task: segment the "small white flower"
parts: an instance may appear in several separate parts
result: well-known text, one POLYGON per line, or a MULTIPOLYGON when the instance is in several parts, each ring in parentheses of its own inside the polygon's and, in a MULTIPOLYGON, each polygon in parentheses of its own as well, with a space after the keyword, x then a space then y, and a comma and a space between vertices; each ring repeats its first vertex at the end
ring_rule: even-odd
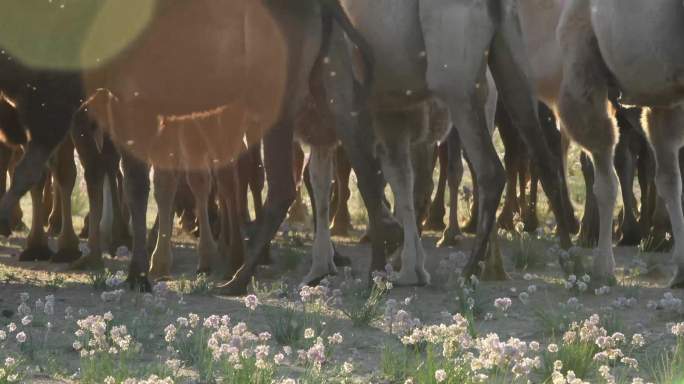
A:
POLYGON ((256 309, 259 304, 259 301, 256 295, 252 294, 247 296, 244 299, 244 303, 247 308, 253 311, 256 309))
POLYGON ((446 380, 447 376, 447 375, 444 369, 440 369, 435 372, 435 380, 439 383, 440 383, 446 380))
POLYGON ((311 328, 307 328, 304 333, 305 340, 306 339, 310 339, 314 337, 315 335, 315 331, 311 328))

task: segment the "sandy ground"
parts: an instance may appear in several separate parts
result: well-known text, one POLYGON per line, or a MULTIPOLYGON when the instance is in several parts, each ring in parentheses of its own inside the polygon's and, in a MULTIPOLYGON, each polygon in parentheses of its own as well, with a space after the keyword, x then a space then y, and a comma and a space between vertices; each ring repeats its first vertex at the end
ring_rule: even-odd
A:
MULTIPOLYGON (((550 340, 534 313, 539 310, 551 313, 566 311, 560 304, 577 295, 565 289, 561 272, 555 260, 547 260, 547 265, 536 270, 516 271, 512 265, 508 243, 501 241, 510 281, 482 282, 479 291, 485 311, 495 314, 492 320, 479 319, 476 326, 480 334, 495 332, 502 338, 516 337, 526 340, 550 340), (492 303, 499 297, 513 298, 513 305, 506 317, 496 313, 492 303), (526 305, 516 298, 532 284, 539 288, 526 305)), ((14 237, 0 248, 0 309, 6 317, 0 317, 0 325, 19 320, 16 313, 20 292, 28 292, 33 300, 53 293, 56 297, 56 319, 64 319, 64 309, 69 306, 89 314, 103 313, 112 306, 100 301, 100 293, 92 289, 86 274, 65 271, 65 266, 46 263, 19 263, 16 257, 23 240, 14 237), (56 276, 65 280, 56 284, 56 276)), ((642 276, 635 280, 623 281, 611 289, 610 294, 598 296, 588 292, 580 295, 582 319, 594 313, 605 314, 612 313, 621 325, 621 331, 628 335, 637 332, 646 335, 649 346, 643 357, 651 358, 672 341, 666 330, 666 323, 682 320, 682 316, 662 310, 652 310, 647 307, 648 300, 659 300, 668 291, 665 287, 667 276, 655 277, 642 276), (637 298, 637 303, 631 308, 616 309, 610 305, 620 296, 637 298)), ((339 362, 352 359, 356 362, 356 373, 374 383, 381 381, 378 370, 381 352, 386 345, 397 346, 396 340, 379 324, 357 329, 337 311, 324 316, 326 327, 343 333, 345 340, 334 356, 339 362)), ((180 315, 192 312, 202 315, 230 314, 232 318, 248 321, 252 329, 263 331, 268 329, 265 310, 247 311, 241 299, 202 294, 184 296, 185 305, 170 301, 169 313, 162 314, 142 326, 140 333, 148 332, 158 339, 165 325, 180 315)), ((298 235, 295 239, 279 237, 271 250, 275 265, 260 267, 257 278, 260 284, 284 281, 289 287, 295 287, 306 273, 310 262, 310 235, 298 235)), ((417 288, 397 287, 388 294, 398 300, 413 297, 409 310, 425 324, 444 322, 443 311, 455 312, 456 304, 453 289, 439 282, 427 287, 417 288)), ((74 323, 58 320, 47 347, 55 352, 56 364, 66 377, 78 369, 78 355, 70 346, 73 339, 74 323)), ((366 277, 370 254, 369 246, 357 244, 358 232, 354 238, 335 239, 341 253, 351 258, 355 277, 366 277)), ((468 251, 472 239, 465 239, 459 247, 444 249, 436 248, 437 233, 427 233, 424 241, 428 256, 428 270, 435 277, 441 260, 460 250, 468 251)), ((192 276, 196 263, 194 244, 176 242, 173 274, 192 276)), ((643 255, 634 248, 615 248, 620 273, 637 258, 645 259, 650 256, 667 264, 668 254, 643 255)), ((117 316, 135 319, 141 307, 122 303, 115 307, 117 316)), ((111 260, 106 261, 111 270, 125 269, 125 261, 111 260)), ((43 383, 63 382, 36 375, 30 382, 43 383)), ((266 307, 283 305, 282 300, 272 298, 265 302, 266 307)), ((134 301, 136 293, 128 293, 123 303, 134 301)), ((674 296, 684 300, 684 293, 675 291, 674 296)))

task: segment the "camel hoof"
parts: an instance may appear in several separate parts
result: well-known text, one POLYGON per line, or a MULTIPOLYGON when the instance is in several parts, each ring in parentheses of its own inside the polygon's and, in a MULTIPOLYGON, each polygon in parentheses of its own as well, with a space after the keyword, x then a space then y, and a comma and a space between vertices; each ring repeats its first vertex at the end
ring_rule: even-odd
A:
POLYGON ((265 266, 269 266, 274 264, 274 262, 270 254, 269 248, 265 248, 259 257, 259 265, 265 266))
POLYGON ((672 289, 684 289, 684 268, 682 267, 678 267, 673 278, 671 279, 669 283, 669 287, 672 289))
POLYGON ((443 231, 446 227, 442 219, 439 219, 429 218, 424 224, 423 226, 425 230, 439 231, 443 231))
POLYGON ((232 296, 230 297, 239 296, 243 296, 247 294, 247 284, 241 284, 234 279, 224 284, 219 285, 214 289, 217 294, 224 296, 232 296))
POLYGON ((1 219, 0 220, 0 235, 2 236, 9 237, 12 233, 10 224, 8 219, 3 218, 1 219))
POLYGON ((620 246, 636 246, 640 244, 642 236, 638 228, 633 228, 633 227, 624 231, 623 230, 623 234, 622 238, 618 244, 620 246))
POLYGON ((77 248, 67 248, 65 249, 60 249, 51 257, 50 261, 54 263, 71 263, 76 261, 80 259, 82 255, 81 251, 77 248))
POLYGON ((586 270, 584 266, 583 261, 581 257, 578 257, 574 259, 573 272, 576 276, 582 276, 586 274, 586 270))
POLYGON ((476 221, 469 221, 462 229, 464 233, 471 234, 476 234, 477 232, 477 225, 476 221))
POLYGON ((68 270, 79 271, 89 271, 100 270, 104 269, 104 263, 101 257, 86 256, 82 256, 82 257, 73 262, 69 266, 68 270))
POLYGON ((437 242, 437 247, 440 248, 454 247, 459 245, 460 242, 464 239, 463 235, 459 234, 455 235, 450 235, 444 234, 441 239, 437 242))
POLYGON ((333 261, 335 265, 339 267, 343 267, 352 266, 352 262, 350 258, 342 255, 335 250, 334 252, 333 261))
MULTIPOLYGON (((539 227, 539 221, 535 214, 530 216, 526 216, 523 220, 523 231, 528 233, 532 233, 536 231, 539 227)), ((575 233, 578 231, 573 231, 569 229, 570 234, 571 233, 575 233)))
POLYGON ((506 281, 511 279, 509 275, 507 274, 505 270, 498 268, 485 268, 481 275, 481 281, 506 281))
POLYGON ((152 286, 146 274, 140 274, 130 271, 129 270, 129 275, 127 279, 127 282, 131 291, 138 289, 140 293, 148 293, 152 291, 152 286))
POLYGON ((151 279, 155 280, 166 279, 172 276, 170 267, 168 266, 164 266, 160 267, 155 267, 151 268, 148 274, 151 279))
POLYGON ((15 225, 12 225, 12 229, 18 232, 27 231, 29 230, 28 226, 22 221, 20 220, 17 222, 13 224, 15 225))
POLYGON ((601 288, 607 286, 612 287, 617 285, 617 280, 615 276, 611 274, 597 275, 599 274, 592 274, 591 279, 590 288, 595 289, 601 288))
POLYGON ((464 267, 462 271, 462 276, 468 281, 474 276, 479 279, 482 273, 482 269, 479 264, 480 263, 469 260, 468 263, 464 267))
POLYGON ((333 272, 325 272, 323 273, 310 273, 302 279, 302 284, 311 287, 315 287, 320 285, 322 281, 331 276, 337 275, 333 272))
POLYGON ((48 261, 52 258, 54 254, 52 250, 47 246, 41 246, 28 248, 21 252, 19 256, 19 261, 25 262, 36 261, 48 261))
POLYGON ((354 229, 348 224, 340 224, 336 225, 333 225, 331 229, 331 235, 334 236, 345 237, 349 237, 351 232, 354 229))
POLYGON ((424 270, 407 271, 401 270, 397 278, 393 281, 394 285, 403 287, 420 286, 424 286, 428 285, 430 280, 430 276, 428 272, 424 270))

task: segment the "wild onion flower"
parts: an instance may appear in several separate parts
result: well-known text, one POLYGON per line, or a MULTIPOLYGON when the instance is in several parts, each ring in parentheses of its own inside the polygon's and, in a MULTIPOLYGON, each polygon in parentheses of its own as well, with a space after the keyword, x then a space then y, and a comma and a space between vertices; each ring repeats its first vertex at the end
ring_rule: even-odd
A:
POLYGON ((259 301, 256 295, 252 294, 247 296, 244 299, 244 303, 247 308, 252 311, 254 311, 257 307, 259 305, 259 301))

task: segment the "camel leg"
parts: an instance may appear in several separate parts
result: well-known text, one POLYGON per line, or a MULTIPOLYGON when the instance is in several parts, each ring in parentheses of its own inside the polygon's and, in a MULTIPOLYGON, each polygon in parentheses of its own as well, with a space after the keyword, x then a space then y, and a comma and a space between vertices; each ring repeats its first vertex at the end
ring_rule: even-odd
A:
MULTIPOLYGON (((449 106, 452 119, 467 155, 473 166, 478 188, 479 202, 477 235, 471 255, 463 273, 467 277, 474 275, 480 276, 483 269, 490 236, 494 230, 496 213, 505 182, 505 174, 491 139, 485 115, 486 92, 486 60, 495 32, 490 16, 485 8, 469 8, 448 0, 420 2, 420 14, 422 26, 432 26, 423 30, 425 38, 428 61, 427 81, 430 89, 449 106), (463 25, 489 25, 488 29, 483 28, 475 35, 464 35, 460 32, 463 25), (445 17, 449 17, 450 23, 441 22, 445 17)), ((503 280, 507 276, 497 276, 503 280)))
MULTIPOLYGON (((61 231, 62 208, 61 203, 63 200, 61 195, 62 191, 60 189, 56 180, 55 169, 55 164, 52 164, 51 169, 50 186, 49 190, 46 186, 46 191, 48 191, 51 202, 49 206, 47 226, 47 233, 51 236, 58 236, 61 231)), ((59 161, 53 158, 53 161, 59 162, 59 161)))
POLYGON ((39 182, 30 189, 32 204, 32 223, 28 237, 27 236, 26 246, 19 256, 19 261, 46 261, 52 258, 53 253, 48 246, 48 239, 43 224, 45 211, 42 206, 43 198, 43 183, 39 182))
POLYGON ((215 170, 215 176, 219 198, 221 229, 218 246, 222 262, 218 267, 223 275, 228 279, 232 278, 244 263, 245 259, 245 250, 241 228, 242 223, 241 210, 239 206, 240 197, 239 195, 239 187, 240 183, 238 171, 234 163, 222 166, 215 170))
POLYGON ((122 167, 124 175, 124 189, 132 223, 132 255, 129 267, 128 280, 131 289, 137 287, 142 291, 149 291, 151 287, 148 277, 149 267, 150 263, 146 246, 147 229, 146 226, 146 215, 150 188, 149 167, 143 162, 129 154, 122 152, 122 167))
POLYGON ((354 91, 354 79, 351 71, 352 65, 345 36, 335 27, 331 40, 331 48, 327 55, 329 62, 326 67, 326 71, 334 71, 336 76, 324 76, 325 86, 328 97, 337 101, 329 105, 335 119, 335 129, 357 178, 359 191, 366 207, 369 221, 368 230, 370 235, 372 254, 371 263, 369 272, 384 271, 387 261, 385 256, 401 244, 403 231, 388 209, 384 196, 385 181, 380 169, 380 165, 374 154, 375 137, 369 112, 364 105, 365 100, 359 100, 354 91))
MULTIPOLYGON (((560 152, 561 156, 554 156, 555 166, 562 182, 561 193, 560 198, 562 199, 565 213, 565 220, 569 233, 576 234, 579 230, 579 222, 575 215, 574 208, 567 185, 567 168, 566 163, 567 161, 568 143, 564 143, 563 137, 559 131, 556 117, 553 111, 543 103, 539 101, 538 106, 538 113, 540 125, 542 130, 548 147, 552 153, 560 152)), ((534 173, 539 175, 539 171, 534 173)), ((562 229, 558 228, 559 232, 562 229)))
MULTIPOLYGON (((0 143, 0 200, 7 190, 7 186, 8 174, 11 174, 13 170, 13 164, 16 152, 20 152, 20 150, 16 150, 0 143)), ((20 230, 26 227, 22 220, 23 213, 19 204, 17 204, 14 210, 10 221, 10 225, 13 230, 20 230)))
POLYGON ((84 177, 86 184, 89 202, 89 211, 88 215, 89 221, 87 230, 87 234, 89 253, 73 264, 72 268, 80 268, 78 264, 82 263, 86 265, 88 269, 93 268, 100 268, 103 266, 102 255, 102 251, 104 243, 104 239, 101 235, 100 227, 102 223, 104 202, 104 197, 105 169, 102 165, 100 156, 91 137, 83 134, 71 134, 82 165, 84 170, 84 177))
POLYGON ((538 173, 536 167, 531 162, 528 157, 526 160, 527 165, 525 166, 526 171, 529 175, 530 190, 529 195, 529 200, 527 203, 525 213, 523 217, 524 225, 524 230, 529 233, 536 231, 539 227, 539 222, 537 208, 538 201, 539 181, 538 173))
POLYGON ((293 171, 296 188, 296 193, 295 200, 289 210, 288 221, 294 223, 305 223, 307 215, 307 208, 302 195, 301 181, 304 176, 305 160, 305 155, 299 143, 294 143, 293 146, 294 160, 293 171))
POLYGON ((594 258, 592 282, 597 285, 613 283, 615 263, 612 243, 613 213, 616 202, 619 182, 614 167, 614 154, 617 137, 616 127, 608 100, 607 85, 601 80, 604 68, 600 60, 600 54, 595 44, 591 26, 588 22, 577 25, 571 21, 578 17, 589 21, 591 16, 577 13, 589 12, 588 8, 572 7, 566 12, 559 28, 559 32, 562 49, 568 53, 564 64, 564 72, 559 101, 559 111, 567 133, 591 154, 594 166, 595 180, 593 191, 595 195, 599 213, 599 230, 598 253, 594 258))
POLYGON ((434 187, 433 176, 434 165, 432 160, 435 146, 433 143, 418 143, 411 146, 411 154, 412 166, 414 174, 414 204, 416 215, 416 225, 421 236, 422 234, 422 224, 426 219, 431 199, 432 191, 434 187))
POLYGON ((414 111, 409 113, 393 112, 385 112, 377 113, 375 117, 375 124, 386 133, 392 132, 392 135, 384 135, 382 148, 379 150, 382 161, 382 169, 394 193, 396 214, 402 224, 404 232, 404 241, 401 253, 401 269, 397 278, 396 283, 401 286, 430 284, 430 277, 424 267, 425 254, 418 231, 414 195, 414 173, 412 167, 412 159, 410 139, 410 129, 426 129, 414 115, 418 114, 414 111))
POLYGON ((218 253, 217 245, 213 237, 209 216, 209 212, 208 205, 212 187, 211 183, 212 181, 211 172, 208 170, 187 171, 186 174, 187 183, 190 188, 195 199, 196 216, 198 220, 199 228, 199 241, 197 249, 199 258, 199 262, 197 272, 209 274, 213 260, 215 260, 218 253))
POLYGON ((498 129, 505 148, 504 160, 506 173, 506 190, 504 204, 498 219, 498 227, 510 231, 515 230, 514 219, 515 214, 520 212, 520 206, 517 196, 517 178, 520 168, 521 152, 524 151, 523 144, 518 136, 503 105, 499 105, 496 112, 498 129))
MULTIPOLYGON (((11 218, 15 208, 19 203, 20 198, 30 189, 36 189, 36 192, 32 191, 33 206, 42 208, 42 191, 46 173, 46 169, 45 165, 53 149, 36 143, 29 143, 24 156, 17 165, 11 183, 9 190, 4 194, 0 203, 0 235, 9 236, 11 233, 11 218), (39 198, 41 202, 37 202, 39 198)), ((34 221, 32 226, 41 226, 44 222, 43 213, 37 215, 38 221, 34 221)), ((36 218, 36 212, 32 215, 36 218)))
POLYGON ((682 209, 682 184, 679 160, 679 150, 684 144, 684 135, 682 131, 684 124, 684 112, 681 108, 673 109, 652 108, 648 115, 650 138, 656 153, 656 181, 658 193, 664 201, 668 212, 674 238, 673 259, 677 267, 675 274, 669 285, 674 289, 684 289, 684 242, 680 239, 684 239, 684 217, 682 209))
POLYGON ((244 223, 249 223, 251 220, 248 204, 249 182, 252 177, 251 172, 256 171, 253 166, 252 150, 249 149, 239 157, 237 162, 240 181, 239 190, 239 194, 241 203, 240 206, 242 207, 240 215, 244 223))
POLYGON ((598 235, 600 231, 599 224, 599 218, 597 202, 593 192, 595 182, 594 167, 592 162, 588 155, 583 152, 580 156, 580 162, 585 183, 585 204, 581 227, 579 234, 578 240, 580 244, 586 247, 595 247, 598 242, 598 235))
POLYGON ((480 195, 478 192, 480 187, 479 186, 478 179, 473 164, 465 150, 463 152, 463 157, 467 165, 471 175, 472 187, 471 195, 472 199, 469 209, 470 216, 469 219, 463 227, 463 232, 470 234, 474 234, 477 233, 478 227, 478 212, 480 211, 479 204, 480 195))
POLYGON ((330 191, 333 174, 333 162, 335 151, 335 147, 316 146, 312 146, 309 165, 308 164, 310 177, 313 190, 313 198, 315 202, 315 235, 312 252, 312 263, 310 271, 303 279, 303 284, 315 285, 327 276, 336 274, 337 270, 333 259, 334 253, 329 225, 330 191))
POLYGON ((332 221, 331 234, 337 236, 349 236, 353 229, 348 204, 351 194, 349 186, 349 181, 352 168, 350 163, 342 147, 338 147, 335 157, 335 189, 337 197, 334 214, 332 221))
POLYGON ((132 244, 132 239, 129 226, 128 206, 123 202, 123 176, 120 169, 121 160, 121 156, 112 142, 109 138, 105 137, 104 145, 100 154, 105 172, 105 181, 109 186, 105 191, 105 196, 107 203, 103 208, 100 232, 108 234, 112 241, 108 244, 110 255, 116 255, 117 247, 124 246, 130 248, 132 244))
POLYGON ((638 181, 641 193, 640 202, 640 208, 639 225, 641 233, 645 235, 650 231, 653 224, 653 217, 655 209, 655 198, 656 192, 654 183, 655 175, 654 157, 649 143, 644 143, 639 152, 637 163, 637 173, 638 181))
POLYGON ((51 260, 54 262, 72 262, 78 260, 81 256, 81 252, 79 249, 79 239, 74 230, 72 220, 71 197, 76 178, 76 169, 74 155, 74 144, 71 137, 67 137, 60 146, 56 154, 57 158, 54 171, 56 192, 58 191, 61 220, 60 232, 58 236, 58 250, 51 260))
POLYGON ((296 194, 295 181, 292 175, 293 163, 292 145, 293 141, 293 124, 289 119, 285 119, 275 126, 264 138, 264 164, 266 169, 268 185, 268 194, 261 219, 257 224, 256 232, 249 240, 245 254, 245 262, 228 283, 218 287, 223 294, 236 295, 244 294, 258 264, 264 248, 272 240, 287 214, 296 194))
POLYGON ((252 160, 253 172, 250 173, 251 177, 249 183, 250 189, 252 196, 255 215, 255 220, 260 216, 263 208, 262 197, 262 192, 264 187, 265 179, 262 157, 261 156, 261 144, 252 147, 249 151, 252 160))
POLYGON ((178 179, 178 171, 170 170, 155 169, 153 181, 154 183, 154 195, 158 208, 158 215, 159 225, 156 244, 151 256, 149 274, 152 279, 170 276, 173 256, 172 252, 171 239, 173 232, 173 226, 174 218, 173 205, 177 189, 178 179))
POLYGON ((440 144, 437 148, 437 159, 439 163, 439 177, 437 185, 437 190, 430 206, 427 218, 424 224, 425 229, 434 230, 445 230, 444 218, 446 212, 445 211, 445 198, 448 175, 447 166, 448 168, 448 153, 447 142, 440 144))
POLYGON ((619 244, 623 246, 637 246, 642 238, 636 216, 637 210, 633 187, 636 165, 635 156, 630 147, 631 136, 635 133, 629 132, 621 131, 621 136, 616 149, 616 155, 615 164, 622 191, 623 209, 623 220, 620 227, 622 233, 622 237, 619 244))
POLYGON ((528 77, 522 39, 519 29, 519 22, 516 12, 504 11, 502 23, 493 40, 489 60, 490 67, 498 88, 500 96, 513 122, 527 148, 533 162, 537 164, 539 177, 557 221, 561 246, 568 249, 571 244, 569 230, 572 226, 570 222, 569 211, 571 206, 568 200, 567 187, 564 176, 557 165, 561 160, 550 150, 548 141, 539 121, 538 104, 528 77))
POLYGON ((456 129, 452 128, 447 138, 448 161, 447 168, 447 180, 449 188, 449 217, 447 226, 444 231, 442 237, 437 243, 438 247, 442 247, 455 246, 462 239, 462 233, 460 228, 458 212, 459 197, 458 193, 464 173, 461 142, 456 129))

